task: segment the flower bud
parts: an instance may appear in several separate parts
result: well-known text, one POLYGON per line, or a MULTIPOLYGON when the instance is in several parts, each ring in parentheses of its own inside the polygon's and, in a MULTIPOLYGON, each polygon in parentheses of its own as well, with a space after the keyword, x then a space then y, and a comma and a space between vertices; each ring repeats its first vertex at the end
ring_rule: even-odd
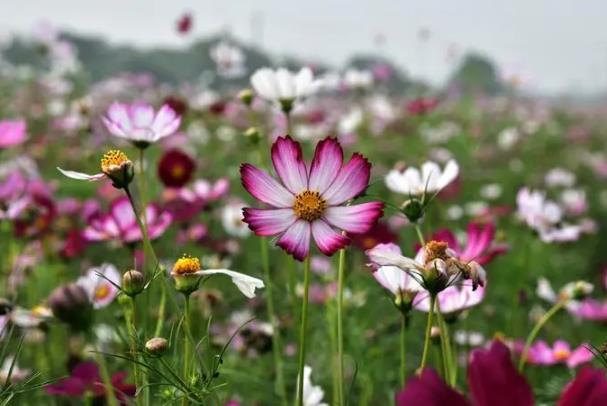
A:
POLYGON ((142 292, 145 286, 145 279, 144 275, 140 272, 136 270, 131 270, 124 273, 122 279, 122 289, 125 294, 131 297, 135 297, 142 292))
POLYGON ((248 88, 242 90, 238 93, 238 97, 240 101, 244 104, 249 107, 252 103, 254 98, 254 94, 252 90, 248 88))
POLYGON ((289 115, 293 108, 294 103, 294 99, 289 98, 291 99, 280 99, 280 101, 279 101, 281 109, 285 115, 289 115))
POLYGON ((261 135, 259 131, 256 127, 250 127, 244 132, 244 136, 254 144, 256 144, 260 141, 261 137, 261 135))
POLYGON ((161 356, 166 353, 169 347, 169 343, 165 338, 159 337, 154 337, 146 342, 145 347, 146 350, 149 354, 157 356, 161 356))
POLYGON ((563 300, 582 300, 591 294, 593 290, 593 285, 587 282, 583 281, 577 281, 566 284, 562 289, 560 294, 563 300))
POLYGON ((134 165, 122 151, 116 150, 110 150, 105 154, 101 160, 101 170, 107 177, 111 179, 115 188, 122 189, 127 188, 133 179, 134 177, 134 165))
POLYGON ((197 290, 201 277, 196 273, 201 270, 200 260, 196 258, 187 255, 183 255, 182 258, 178 259, 175 264, 171 273, 175 281, 175 289, 185 295, 188 295, 197 290))
POLYGON ((412 309, 412 304, 417 292, 413 291, 407 291, 403 292, 399 292, 396 296, 394 300, 394 304, 399 311, 404 315, 407 315, 412 309))
POLYGON ((438 326, 432 326, 430 332, 430 337, 432 341, 432 342, 437 344, 440 343, 441 338, 440 329, 438 326))
POLYGON ((81 286, 75 283, 59 286, 51 293, 48 299, 48 304, 56 318, 68 324, 73 328, 77 330, 86 330, 91 324, 93 317, 93 306, 85 289, 81 286))
POLYGON ((411 223, 415 223, 422 219, 424 215, 424 207, 421 201, 415 198, 411 198, 403 203, 401 207, 402 212, 404 213, 407 218, 411 223))

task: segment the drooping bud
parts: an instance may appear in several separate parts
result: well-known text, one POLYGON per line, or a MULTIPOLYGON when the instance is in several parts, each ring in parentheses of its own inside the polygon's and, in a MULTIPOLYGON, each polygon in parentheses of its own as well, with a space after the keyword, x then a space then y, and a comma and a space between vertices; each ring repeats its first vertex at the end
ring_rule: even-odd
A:
POLYGON ((401 209, 403 213, 411 223, 415 223, 422 219, 424 215, 424 207, 421 201, 416 198, 412 198, 402 203, 401 209))
POLYGON ((145 286, 145 279, 144 275, 140 272, 136 270, 131 270, 124 273, 122 279, 122 289, 125 294, 131 297, 135 297, 142 292, 145 286))
POLYGON ((93 306, 85 289, 81 286, 75 283, 59 286, 51 293, 48 299, 48 304, 56 318, 68 324, 73 328, 77 330, 86 330, 91 324, 93 317, 93 306))
POLYGON ((165 338, 159 337, 154 337, 146 342, 145 347, 146 351, 150 354, 156 356, 161 356, 166 353, 169 347, 169 343, 165 338))
POLYGON ((100 164, 102 172, 112 180, 113 186, 119 189, 123 189, 128 187, 134 177, 134 168, 133 164, 126 155, 125 153, 119 150, 109 150, 103 157, 100 164))

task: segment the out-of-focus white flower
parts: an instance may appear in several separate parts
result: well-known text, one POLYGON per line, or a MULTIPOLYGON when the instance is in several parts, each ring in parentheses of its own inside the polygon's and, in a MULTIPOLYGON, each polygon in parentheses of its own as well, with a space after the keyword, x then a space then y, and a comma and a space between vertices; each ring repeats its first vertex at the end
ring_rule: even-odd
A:
POLYGON ((492 200, 494 200, 498 198, 502 195, 502 189, 501 185, 494 183, 490 184, 488 184, 482 187, 480 191, 480 195, 485 199, 492 200))
POLYGON ((426 193, 434 193, 438 192, 455 180, 459 173, 459 167, 455 160, 451 160, 445 166, 442 171, 438 164, 433 162, 426 162, 421 166, 421 170, 411 167, 402 172, 395 169, 390 171, 385 179, 386 184, 389 189, 395 192, 408 195, 418 196, 426 193))
POLYGON ((243 220, 243 214, 242 209, 245 205, 241 202, 233 202, 228 204, 223 208, 221 216, 222 220, 222 224, 225 230, 229 235, 242 238, 248 236, 251 232, 247 224, 243 220))
POLYGON ((550 283, 547 279, 542 277, 538 281, 536 292, 539 298, 553 304, 560 300, 567 300, 566 308, 570 310, 575 310, 579 305, 579 301, 590 295, 594 289, 593 285, 584 281, 579 281, 569 282, 561 288, 558 294, 554 291, 550 283))
POLYGON ((421 137, 428 143, 433 144, 445 143, 446 142, 460 133, 461 129, 458 124, 451 121, 447 121, 435 126, 423 125, 420 130, 421 137))
POLYGON ((462 218, 464 214, 464 211, 461 206, 457 205, 451 205, 447 210, 447 217, 451 220, 458 220, 462 218))
POLYGON ((473 331, 456 330, 454 334, 454 341, 458 344, 462 346, 466 346, 475 347, 481 346, 485 342, 485 338, 482 333, 473 331))
POLYGON ((317 385, 313 385, 311 380, 312 368, 306 365, 303 372, 304 375, 303 380, 303 406, 328 406, 328 403, 323 402, 324 395, 324 391, 321 387, 317 385))
POLYGON ((552 187, 571 187, 575 184, 576 180, 575 174, 565 169, 561 168, 554 168, 548 172, 545 176, 545 182, 547 186, 552 187))
POLYGON ((210 57, 215 62, 217 69, 217 73, 221 76, 228 78, 234 78, 241 77, 245 72, 245 56, 240 48, 225 41, 221 41, 210 49, 210 57))
POLYGON ((347 88, 354 89, 364 89, 372 86, 374 81, 372 72, 368 70, 361 70, 350 68, 344 73, 343 78, 343 83, 347 88))
POLYGON ((474 201, 466 203, 465 207, 465 211, 467 215, 471 217, 475 217, 483 215, 488 209, 488 205, 486 202, 482 201, 474 201))
POLYGON ((258 95, 269 101, 280 103, 284 110, 288 104, 289 112, 293 102, 297 100, 311 95, 317 90, 319 83, 314 80, 313 74, 310 68, 304 67, 297 73, 292 72, 284 68, 280 68, 276 70, 268 68, 261 68, 254 73, 251 78, 251 84, 258 95))
POLYGON ((341 118, 338 123, 338 132, 341 134, 346 134, 355 132, 358 127, 359 127, 363 120, 363 111, 359 108, 353 108, 343 116, 341 118))
POLYGON ((561 202, 565 209, 567 213, 576 216, 581 215, 585 213, 588 207, 585 190, 577 189, 566 189, 561 193, 560 198, 561 202))
POLYGON ((118 294, 119 290, 115 285, 120 286, 121 276, 114 264, 105 263, 100 266, 91 268, 86 273, 86 274, 78 279, 77 283, 85 289, 95 309, 107 307, 115 298, 118 294))
POLYGON ((510 150, 518 142, 521 137, 521 135, 518 129, 513 127, 502 130, 498 135, 498 146, 505 150, 510 150))
POLYGON ((7 381, 14 384, 23 381, 31 373, 31 369, 23 369, 18 366, 14 359, 14 356, 9 356, 5 358, 5 359, 0 369, 0 383, 4 385, 7 381))

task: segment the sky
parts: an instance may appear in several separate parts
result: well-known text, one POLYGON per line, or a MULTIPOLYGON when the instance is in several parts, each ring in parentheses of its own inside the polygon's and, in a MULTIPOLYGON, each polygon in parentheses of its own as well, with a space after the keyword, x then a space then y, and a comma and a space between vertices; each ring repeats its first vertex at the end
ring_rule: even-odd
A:
POLYGON ((275 55, 293 55, 338 66, 355 53, 377 52, 390 58, 411 75, 439 84, 445 81, 462 53, 471 50, 489 55, 508 76, 516 76, 529 88, 549 93, 568 92, 594 93, 607 89, 607 2, 603 0, 516 0, 498 1, 476 0, 373 0, 369 1, 311 0, 292 2, 282 0, 197 0, 193 1, 177 0, 1 0, 0 5, 0 18, 0 33, 27 33, 39 21, 46 20, 61 28, 85 34, 102 35, 113 43, 138 45, 143 47, 162 46, 182 47, 199 36, 225 31, 245 41, 257 44, 275 55), (188 38, 177 36, 174 28, 176 19, 187 10, 194 15, 194 29, 188 38), (425 30, 430 34, 426 40, 420 40, 419 30, 425 30))

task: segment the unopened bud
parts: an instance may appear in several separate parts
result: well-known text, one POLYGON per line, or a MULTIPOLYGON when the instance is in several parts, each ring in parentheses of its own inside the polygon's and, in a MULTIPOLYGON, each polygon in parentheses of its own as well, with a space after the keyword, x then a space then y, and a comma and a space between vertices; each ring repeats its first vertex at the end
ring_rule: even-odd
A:
POLYGON ((168 350, 169 346, 168 342, 165 338, 159 337, 154 337, 146 342, 145 347, 146 350, 149 354, 157 356, 162 356, 168 350))
POLYGON ((48 299, 48 304, 56 318, 68 324, 72 327, 78 330, 84 330, 88 328, 92 322, 93 310, 93 306, 85 289, 81 286, 75 283, 71 283, 66 285, 60 286, 51 293, 48 299))
POLYGON ((140 272, 136 270, 131 270, 124 273, 122 279, 122 289, 125 294, 131 297, 135 297, 137 295, 142 292, 145 286, 145 279, 144 275, 140 272))
POLYGON ((403 203, 401 207, 402 212, 404 213, 407 218, 411 223, 415 223, 422 219, 424 215, 424 207, 421 201, 415 198, 412 198, 403 203))
POLYGON ((256 127, 250 127, 243 133, 246 138, 250 140, 253 144, 257 144, 260 140, 261 139, 261 135, 259 131, 256 127))
POLYGON ((248 88, 242 90, 238 93, 238 97, 241 102, 247 106, 250 106, 252 103, 254 98, 254 94, 252 90, 248 88))

